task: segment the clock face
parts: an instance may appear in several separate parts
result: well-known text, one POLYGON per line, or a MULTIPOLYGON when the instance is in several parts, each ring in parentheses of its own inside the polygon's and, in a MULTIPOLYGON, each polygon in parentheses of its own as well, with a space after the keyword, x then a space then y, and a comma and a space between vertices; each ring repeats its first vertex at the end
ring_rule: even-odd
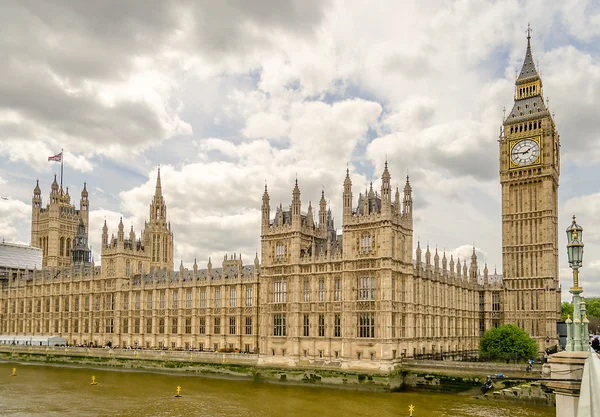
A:
POLYGON ((539 142, 531 139, 525 139, 518 142, 512 147, 511 154, 511 158, 514 164, 521 166, 528 165, 534 163, 538 159, 540 152, 539 142))

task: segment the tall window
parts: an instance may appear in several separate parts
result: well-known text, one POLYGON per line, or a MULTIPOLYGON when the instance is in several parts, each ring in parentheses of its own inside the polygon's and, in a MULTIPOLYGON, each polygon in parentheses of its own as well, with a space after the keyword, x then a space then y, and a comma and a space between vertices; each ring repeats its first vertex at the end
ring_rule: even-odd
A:
POLYGON ((253 303, 252 302, 252 287, 247 285, 246 290, 245 304, 247 307, 251 307, 253 303))
POLYGON ((319 301, 321 302, 325 301, 325 284, 324 279, 320 279, 319 282, 319 301))
POLYGON ((359 277, 359 300, 375 300, 375 277, 359 277))
POLYGON ((113 294, 107 294, 106 299, 106 309, 110 311, 114 310, 114 298, 113 294))
POLYGON ((287 283, 285 279, 281 279, 279 280, 275 280, 274 283, 274 302, 277 303, 285 303, 287 300, 287 283))
POLYGON ((159 321, 159 329, 158 333, 163 334, 164 334, 165 330, 165 320, 164 318, 160 318, 159 321))
POLYGON ((303 317, 303 336, 308 337, 310 333, 310 329, 309 315, 305 314, 303 317))
POLYGON ((303 283, 303 298, 304 302, 309 302, 310 300, 310 284, 308 279, 305 279, 303 283))
POLYGON ((186 292, 186 308, 192 308, 192 291, 191 289, 187 289, 186 292))
POLYGON ((153 235, 152 256, 152 262, 160 262, 160 236, 156 234, 153 235))
POLYGON ((172 318, 171 328, 172 334, 177 334, 178 332, 178 318, 174 317, 175 318, 172 318))
POLYGON ((147 296, 147 309, 150 310, 153 308, 152 303, 153 305, 152 294, 153 293, 148 293, 147 296))
POLYGON ((375 313, 361 313, 359 316, 359 337, 366 338, 375 338, 375 333, 374 331, 375 327, 375 313))
POLYGON ((341 299, 341 281, 339 278, 334 280, 334 301, 340 301, 341 299))
POLYGON ((216 289, 215 292, 214 307, 216 308, 220 308, 221 306, 221 293, 220 289, 216 289))
POLYGON ((141 319, 137 318, 135 319, 134 320, 134 333, 139 334, 140 332, 140 320, 141 319))
MULTIPOLYGON (((123 299, 123 310, 128 310, 129 308, 129 296, 128 294, 124 294, 123 299)), ((76 303, 77 304, 78 304, 78 298, 77 296, 76 303)), ((78 307, 76 304, 76 308, 78 308, 78 307)))
POLYGON ((148 318, 146 318, 146 333, 150 335, 152 332, 153 323, 153 319, 150 317, 148 318))
POLYGON ((114 322, 113 319, 109 318, 107 319, 106 320, 106 333, 113 333, 114 326, 114 322))
POLYGON ((135 299, 135 309, 138 310, 140 309, 140 305, 141 303, 140 298, 141 300, 141 296, 140 292, 136 292, 135 299))
POLYGON ((130 276, 131 272, 131 264, 129 260, 126 261, 125 276, 130 276))
POLYGON ((276 252, 275 254, 276 260, 283 260, 285 256, 285 245, 282 243, 277 243, 276 248, 276 252))
POLYGON ((286 315, 284 314, 275 314, 274 317, 274 336, 286 336, 286 315))
POLYGON ((318 319, 318 335, 321 337, 325 336, 325 316, 321 314, 318 319))
POLYGON ((220 317, 215 317, 214 320, 214 324, 213 328, 214 330, 214 334, 220 334, 221 332, 221 322, 220 317))
POLYGON ((206 300, 206 289, 202 288, 200 292, 200 308, 206 308, 207 305, 206 300))
POLYGON ((159 307, 160 309, 164 309, 166 306, 166 296, 165 291, 161 291, 159 295, 159 307))
POLYGON ((126 318, 124 318, 122 323, 122 332, 124 333, 128 333, 129 331, 129 320, 126 318))
POLYGON ((362 235, 361 240, 361 253, 369 253, 371 250, 371 243, 372 245, 371 235, 368 233, 362 235))
POLYGON ((172 293, 172 309, 177 309, 179 308, 178 303, 178 292, 177 290, 173 290, 172 293))
POLYGON ((251 335, 252 333, 252 317, 246 317, 245 320, 245 334, 247 335, 251 335))
POLYGON ((232 335, 236 334, 236 318, 234 317, 230 317, 229 322, 229 334, 232 335))
POLYGON ((199 334, 205 334, 206 332, 206 320, 204 317, 200 317, 199 320, 199 334))
POLYGON ((237 305, 236 288, 230 288, 229 306, 232 307, 236 307, 237 305))
POLYGON ((187 317, 189 318, 185 318, 185 333, 187 334, 191 334, 191 326, 192 328, 191 322, 192 322, 191 318, 187 317))
MULTIPOLYGON (((77 312, 79 311, 80 298, 79 296, 75 296, 74 301, 74 311, 77 312)), ((125 304, 126 310, 128 307, 128 303, 125 304)), ((128 296, 126 296, 127 298, 128 301, 128 296)), ((38 311, 39 313, 39 310, 38 311)))
POLYGON ((334 317, 334 337, 341 337, 341 316, 340 314, 336 314, 334 317))

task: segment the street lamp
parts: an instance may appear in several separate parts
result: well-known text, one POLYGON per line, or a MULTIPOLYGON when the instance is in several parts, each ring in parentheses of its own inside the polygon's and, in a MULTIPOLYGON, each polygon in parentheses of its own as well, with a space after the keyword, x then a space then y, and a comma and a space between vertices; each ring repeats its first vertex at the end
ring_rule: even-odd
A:
MULTIPOLYGON (((580 295, 584 290, 579 286, 578 277, 578 270, 582 265, 584 243, 582 242, 583 228, 576 223, 576 217, 573 216, 572 224, 566 230, 568 242, 567 249, 569 265, 573 272, 573 286, 569 291, 573 296, 573 319, 571 324, 567 319, 568 333, 568 337, 566 351, 583 351, 588 349, 587 342, 584 346, 582 342, 583 336, 583 331, 586 326, 582 326, 582 320, 580 295)), ((586 343, 589 338, 585 335, 586 343)), ((587 321, 586 317, 582 318, 587 321)), ((585 305, 583 308, 585 313, 585 305)))

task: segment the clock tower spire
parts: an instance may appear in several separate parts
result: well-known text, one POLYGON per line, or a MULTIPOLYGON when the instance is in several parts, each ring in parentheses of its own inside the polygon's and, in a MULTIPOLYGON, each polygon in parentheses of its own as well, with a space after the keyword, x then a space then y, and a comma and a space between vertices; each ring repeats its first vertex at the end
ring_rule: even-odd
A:
POLYGON ((504 291, 504 322, 518 325, 531 335, 538 343, 540 351, 548 347, 546 340, 550 339, 550 345, 557 344, 556 323, 560 317, 560 292, 558 270, 558 219, 559 151, 560 141, 553 119, 544 102, 541 79, 534 63, 531 50, 531 28, 527 30, 527 47, 523 65, 515 84, 514 106, 503 122, 503 127, 499 142, 500 180, 502 191, 502 255, 504 291))

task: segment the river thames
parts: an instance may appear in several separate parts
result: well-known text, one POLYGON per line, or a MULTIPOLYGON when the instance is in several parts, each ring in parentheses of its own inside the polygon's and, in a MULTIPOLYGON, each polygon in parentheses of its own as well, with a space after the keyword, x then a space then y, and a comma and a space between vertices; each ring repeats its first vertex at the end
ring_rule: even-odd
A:
POLYGON ((415 406, 414 417, 555 417, 554 407, 534 407, 501 402, 490 402, 474 399, 467 395, 427 393, 385 393, 254 382, 250 381, 209 378, 193 375, 170 374, 10 363, 2 362, 0 366, 0 416, 145 416, 167 417, 184 416, 249 416, 253 417, 306 416, 332 417, 337 416, 407 416, 410 403, 415 406), (181 387, 181 398, 175 398, 177 385, 181 387), (96 377, 97 385, 90 385, 92 375, 96 377), (17 376, 11 376, 12 368, 16 368, 17 376))

